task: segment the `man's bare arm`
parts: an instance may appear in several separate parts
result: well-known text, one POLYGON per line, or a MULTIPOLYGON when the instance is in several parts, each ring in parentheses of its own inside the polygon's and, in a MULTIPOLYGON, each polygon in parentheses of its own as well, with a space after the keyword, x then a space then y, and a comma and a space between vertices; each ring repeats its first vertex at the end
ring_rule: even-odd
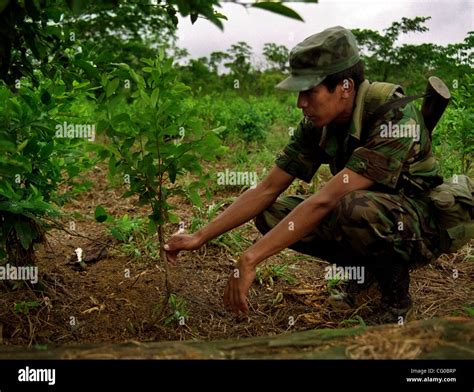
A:
POLYGON ((278 167, 274 167, 262 181, 253 189, 249 189, 237 198, 234 202, 212 221, 196 233, 203 244, 222 234, 252 219, 271 205, 277 198, 294 180, 294 176, 287 173, 278 167))
POLYGON ((279 195, 292 183, 295 178, 278 167, 274 167, 269 173, 254 189, 249 189, 236 199, 230 206, 211 222, 195 233, 191 234, 176 234, 171 237, 165 245, 165 249, 167 253, 167 260, 176 265, 177 255, 182 250, 192 250, 199 249, 202 245, 216 237, 248 221, 256 216, 263 211, 274 202, 279 195))
POLYGON ((328 213, 334 209, 342 198, 347 194, 356 190, 366 189, 373 185, 373 181, 349 169, 344 169, 334 177, 318 192, 301 203, 276 226, 255 244, 248 249, 243 257, 249 258, 253 264, 257 264, 263 260, 275 254, 301 239, 311 232, 328 213))
POLYGON ((312 231, 327 214, 336 207, 340 200, 347 194, 354 191, 368 188, 373 185, 373 181, 358 174, 349 169, 343 169, 316 194, 310 197, 301 203, 276 226, 257 242, 244 252, 234 270, 230 275, 224 294, 224 305, 236 313, 242 312, 246 314, 249 310, 247 300, 248 291, 256 275, 256 267, 258 263, 286 248, 301 239, 312 231))

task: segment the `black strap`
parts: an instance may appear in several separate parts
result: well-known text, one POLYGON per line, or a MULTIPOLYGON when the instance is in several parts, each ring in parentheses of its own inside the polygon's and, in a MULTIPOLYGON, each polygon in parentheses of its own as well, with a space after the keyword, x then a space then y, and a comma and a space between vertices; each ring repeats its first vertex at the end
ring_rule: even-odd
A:
POLYGON ((375 123, 379 120, 389 111, 404 106, 409 103, 417 99, 429 96, 429 93, 424 93, 420 94, 398 98, 387 102, 378 107, 372 114, 370 114, 365 124, 364 125, 365 133, 372 129, 375 123))

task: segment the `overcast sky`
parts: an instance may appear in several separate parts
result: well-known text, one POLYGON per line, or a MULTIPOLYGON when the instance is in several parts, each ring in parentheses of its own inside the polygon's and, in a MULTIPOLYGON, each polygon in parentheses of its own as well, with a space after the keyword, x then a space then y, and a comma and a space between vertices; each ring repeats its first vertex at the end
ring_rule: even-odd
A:
POLYGON ((431 20, 426 23, 430 31, 423 33, 412 33, 405 35, 399 43, 427 43, 443 44, 461 42, 473 28, 474 0, 393 0, 389 1, 363 0, 320 0, 318 4, 286 3, 302 16, 305 23, 257 9, 247 9, 238 4, 224 3, 220 11, 230 19, 224 22, 224 31, 222 32, 210 22, 200 17, 193 26, 188 18, 180 18, 178 29, 178 47, 185 48, 190 52, 191 57, 207 56, 214 51, 226 51, 233 43, 244 41, 251 45, 255 53, 260 53, 264 43, 273 42, 285 45, 290 49, 308 36, 331 26, 340 25, 349 28, 364 28, 381 31, 395 21, 399 21, 402 17, 431 16, 431 20))

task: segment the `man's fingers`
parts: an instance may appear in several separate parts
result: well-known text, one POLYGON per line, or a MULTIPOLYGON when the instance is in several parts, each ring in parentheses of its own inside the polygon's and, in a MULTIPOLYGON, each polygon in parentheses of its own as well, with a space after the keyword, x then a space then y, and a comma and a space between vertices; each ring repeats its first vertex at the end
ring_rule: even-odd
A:
POLYGON ((166 251, 166 257, 167 261, 173 265, 177 266, 177 256, 179 252, 166 251))
POLYGON ((172 265, 176 266, 177 264, 177 254, 169 254, 167 258, 168 258, 168 260, 172 265))
POLYGON ((240 310, 246 315, 248 314, 248 310, 249 311, 247 298, 245 294, 241 294, 240 297, 240 310))
POLYGON ((170 238, 166 244, 165 242, 164 249, 167 251, 173 251, 177 248, 179 248, 179 243, 175 243, 178 241, 174 240, 176 239, 170 238))
POLYGON ((241 312, 244 314, 248 314, 249 308, 246 294, 241 291, 239 270, 235 269, 230 275, 226 286, 224 290, 224 295, 223 300, 225 308, 231 311, 238 316, 241 312), (239 271, 239 273, 236 272, 239 271))
POLYGON ((182 229, 180 229, 170 237, 164 246, 165 250, 169 251, 173 251, 176 249, 180 249, 180 247, 182 243, 182 238, 176 236, 183 233, 179 231, 182 229))

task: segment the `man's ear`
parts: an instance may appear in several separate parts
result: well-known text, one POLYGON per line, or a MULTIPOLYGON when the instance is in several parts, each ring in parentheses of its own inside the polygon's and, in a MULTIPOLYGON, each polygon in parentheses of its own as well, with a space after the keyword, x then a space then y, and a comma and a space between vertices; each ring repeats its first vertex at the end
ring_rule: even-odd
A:
POLYGON ((353 79, 349 78, 347 78, 340 82, 341 96, 342 98, 346 99, 350 98, 355 88, 353 79))

